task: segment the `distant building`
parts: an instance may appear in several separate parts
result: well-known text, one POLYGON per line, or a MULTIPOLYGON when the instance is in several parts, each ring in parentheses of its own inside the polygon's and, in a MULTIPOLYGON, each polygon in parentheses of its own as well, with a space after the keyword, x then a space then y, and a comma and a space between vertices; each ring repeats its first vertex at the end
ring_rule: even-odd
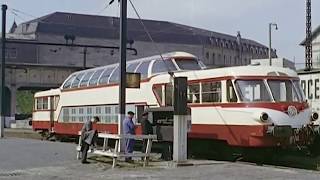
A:
MULTIPOLYGON (((320 68, 320 24, 312 33, 312 55, 313 67, 316 68, 320 68)), ((305 38, 301 43, 300 45, 305 45, 305 38)))
MULTIPOLYGON (((234 36, 175 23, 163 21, 147 20, 142 20, 156 43, 152 44, 138 19, 128 19, 128 47, 137 48, 138 54, 134 55, 128 51, 128 60, 172 51, 185 51, 193 54, 197 56, 208 66, 213 67, 242 65, 249 64, 251 59, 267 58, 269 49, 265 46, 253 40, 242 38, 239 32, 234 36)), ((27 39, 31 41, 44 42, 62 43, 66 42, 65 35, 74 36, 74 43, 83 44, 113 46, 119 46, 119 18, 115 17, 99 16, 58 12, 57 12, 17 25, 14 23, 8 35, 9 38, 22 39, 27 39)), ((60 65, 82 67, 85 63, 87 67, 99 66, 118 62, 119 50, 94 48, 61 47, 30 45, 10 45, 11 53, 8 57, 8 62, 60 65)), ((272 56, 277 57, 275 51, 272 51, 272 56)))
MULTIPOLYGON (((295 63, 294 62, 284 58, 272 58, 272 66, 283 67, 289 68, 295 70, 296 70, 295 65, 295 63)), ((261 65, 265 66, 269 66, 270 64, 270 63, 269 59, 252 59, 251 62, 251 64, 255 64, 259 63, 261 65)))

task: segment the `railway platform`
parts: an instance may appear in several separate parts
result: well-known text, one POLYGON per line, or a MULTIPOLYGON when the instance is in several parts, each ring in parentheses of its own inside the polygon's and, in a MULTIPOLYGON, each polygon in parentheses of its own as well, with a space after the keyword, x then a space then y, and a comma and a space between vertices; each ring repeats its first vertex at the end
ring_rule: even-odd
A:
POLYGON ((36 140, 5 137, 7 138, 0 140, 0 179, 35 180, 45 179, 49 180, 58 179, 91 179, 95 180, 106 179, 194 179, 225 179, 229 180, 238 179, 320 179, 320 172, 300 169, 268 166, 256 166, 255 164, 235 163, 220 161, 194 160, 189 161, 192 166, 188 166, 175 168, 169 166, 170 162, 165 162, 161 161, 151 162, 149 166, 145 168, 140 164, 132 164, 124 163, 120 164, 120 168, 112 169, 111 163, 104 163, 102 160, 92 159, 90 164, 83 165, 74 157, 74 150, 77 144, 44 141, 36 140))

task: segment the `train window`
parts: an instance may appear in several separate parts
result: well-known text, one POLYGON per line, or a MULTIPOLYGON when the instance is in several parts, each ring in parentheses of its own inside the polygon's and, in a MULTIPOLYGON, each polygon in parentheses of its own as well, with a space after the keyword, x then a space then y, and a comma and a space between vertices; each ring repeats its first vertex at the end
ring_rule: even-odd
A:
POLYGON ((176 62, 180 69, 183 70, 200 70, 201 68, 197 60, 195 59, 176 59, 176 62))
POLYGON ((54 109, 58 109, 57 108, 60 98, 60 96, 55 96, 54 99, 54 109))
POLYGON ((240 100, 244 102, 256 102, 267 101, 271 101, 271 98, 267 89, 265 85, 263 80, 235 80, 237 88, 240 98, 240 100))
POLYGON ((138 63, 132 63, 127 66, 126 71, 129 72, 134 72, 136 68, 139 64, 141 62, 136 62, 138 63))
POLYGON ((105 113, 107 114, 111 114, 111 107, 105 107, 105 113))
POLYGON ((233 85, 231 80, 227 80, 227 85, 226 83, 227 87, 227 101, 230 102, 237 102, 237 98, 233 85))
POLYGON ((37 104, 36 109, 38 110, 42 110, 43 108, 43 98, 37 98, 37 104))
POLYGON ((174 71, 176 70, 175 66, 172 61, 171 59, 164 60, 160 59, 155 61, 152 67, 152 74, 157 74, 155 73, 174 71))
POLYGON ((187 94, 187 102, 190 103, 200 103, 200 84, 198 83, 196 84, 192 84, 188 85, 187 94))
POLYGON ((71 75, 65 83, 64 82, 63 89, 70 88, 71 84, 76 76, 74 73, 73 75, 71 75))
POLYGON ((305 96, 302 88, 300 84, 299 80, 293 80, 293 83, 299 96, 300 100, 301 101, 305 101, 305 96))
POLYGON ((221 82, 204 82, 206 83, 202 83, 202 102, 221 102, 221 82))
POLYGON ((79 86, 79 83, 85 74, 84 72, 82 73, 80 73, 76 76, 71 85, 71 88, 74 88, 79 86))
POLYGON ((83 108, 79 108, 79 114, 83 114, 84 113, 84 109, 83 108))
POLYGON ((299 100, 298 94, 297 93, 293 86, 292 82, 289 80, 268 80, 268 84, 271 90, 274 100, 278 102, 298 102, 299 100))
POLYGON ((109 80, 109 83, 118 83, 119 81, 119 70, 120 72, 119 65, 113 72, 109 80))
POLYGON ((163 96, 162 95, 162 86, 160 85, 156 86, 154 86, 153 89, 154 93, 155 93, 157 98, 159 102, 159 105, 163 105, 162 100, 163 96))
POLYGON ((87 72, 83 78, 80 83, 80 87, 83 87, 88 85, 88 82, 94 72, 95 71, 91 71, 87 72))
POLYGON ((92 109, 93 108, 89 107, 87 109, 87 114, 92 114, 92 109))
POLYGON ((114 68, 113 66, 113 68, 109 68, 104 71, 99 80, 99 85, 102 84, 107 84, 108 82, 109 77, 112 72, 114 68))
POLYGON ((48 97, 39 97, 38 99, 37 97, 36 104, 37 102, 36 109, 39 110, 46 110, 50 109, 48 107, 48 97))
POLYGON ((101 114, 101 107, 96 107, 96 114, 101 114))
POLYGON ((151 61, 146 61, 141 63, 136 71, 136 73, 140 73, 141 75, 141 79, 147 78, 148 76, 148 69, 150 62, 151 61))
POLYGON ((63 108, 63 117, 62 115, 63 122, 69 122, 69 109, 67 108, 63 108))
POLYGON ((165 106, 172 106, 173 104, 173 88, 172 84, 166 84, 165 87, 165 106))
POLYGON ((97 85, 98 80, 101 74, 104 70, 105 69, 100 69, 96 71, 95 71, 91 78, 89 82, 89 86, 92 86, 97 85))

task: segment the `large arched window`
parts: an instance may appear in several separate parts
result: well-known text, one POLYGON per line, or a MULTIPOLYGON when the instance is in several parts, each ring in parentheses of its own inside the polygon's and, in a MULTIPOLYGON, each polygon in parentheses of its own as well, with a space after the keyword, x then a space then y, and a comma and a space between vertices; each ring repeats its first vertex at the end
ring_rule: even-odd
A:
POLYGON ((142 62, 139 66, 136 72, 141 74, 141 78, 144 79, 142 78, 147 78, 148 76, 148 69, 150 62, 151 61, 144 61, 146 62, 142 62))

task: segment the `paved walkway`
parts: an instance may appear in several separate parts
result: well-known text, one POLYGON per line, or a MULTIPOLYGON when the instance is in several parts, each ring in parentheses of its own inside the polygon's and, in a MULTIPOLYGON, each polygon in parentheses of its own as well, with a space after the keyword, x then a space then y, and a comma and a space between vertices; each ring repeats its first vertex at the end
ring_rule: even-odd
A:
POLYGON ((51 180, 68 179, 72 180, 81 179, 90 179, 94 180, 111 179, 123 179, 127 180, 138 179, 166 179, 170 180, 175 179, 183 180, 192 179, 201 179, 205 180, 210 179, 242 180, 253 179, 313 179, 317 180, 320 179, 320 172, 288 168, 268 167, 226 162, 208 161, 198 161, 195 163, 200 165, 186 167, 172 168, 166 168, 166 162, 157 163, 153 163, 153 166, 147 168, 137 167, 130 167, 126 166, 119 168, 111 169, 111 164, 98 162, 94 162, 87 165, 83 165, 75 159, 75 144, 43 141, 26 139, 10 138, 0 139, 0 179, 35 180, 51 180))

